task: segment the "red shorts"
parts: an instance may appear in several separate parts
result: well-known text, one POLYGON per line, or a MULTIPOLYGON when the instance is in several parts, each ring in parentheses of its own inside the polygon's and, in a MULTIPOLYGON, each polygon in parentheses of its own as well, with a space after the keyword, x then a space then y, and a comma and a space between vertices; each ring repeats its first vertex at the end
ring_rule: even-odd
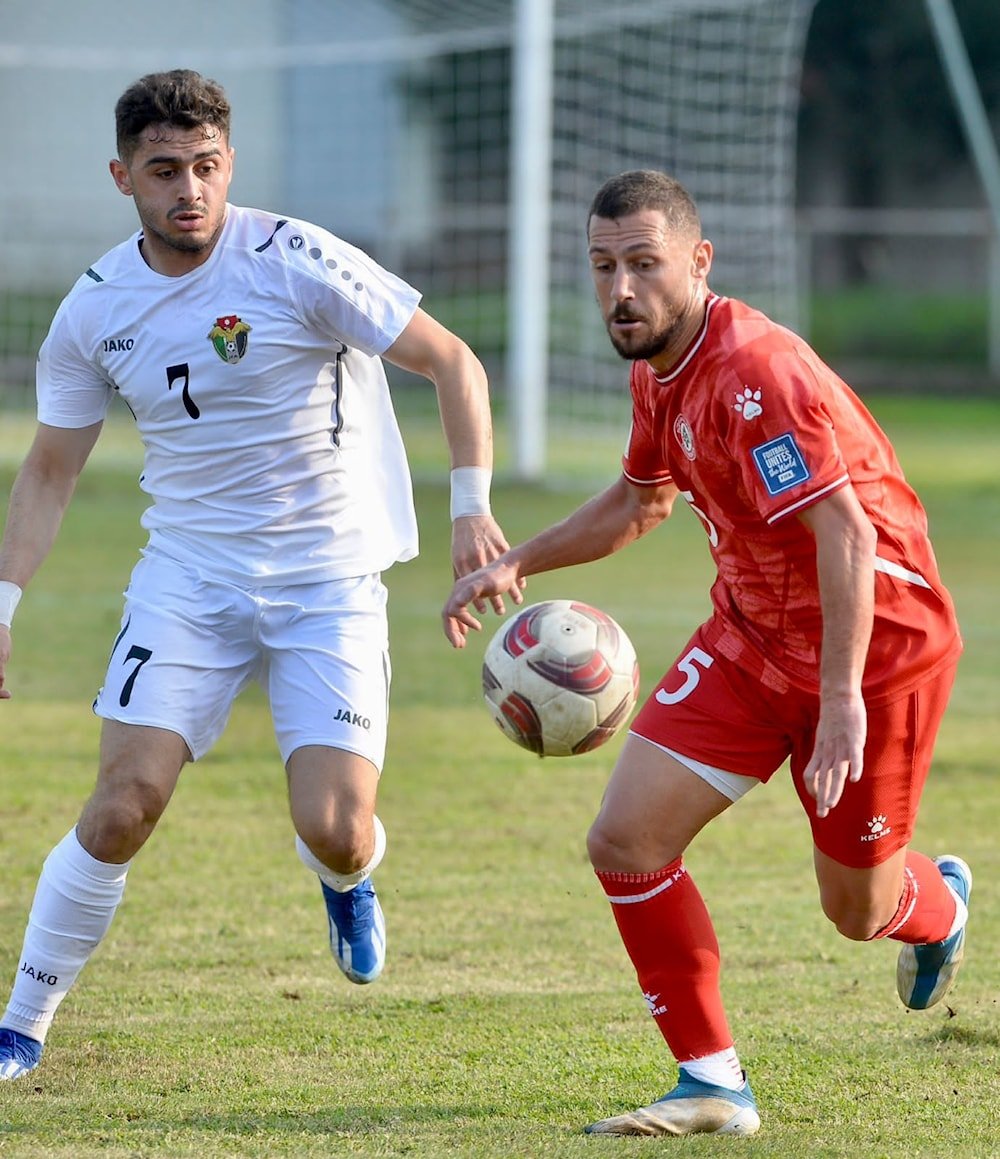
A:
POLYGON ((913 691, 892 702, 869 707, 863 774, 859 782, 847 784, 840 802, 822 820, 816 817, 815 799, 804 789, 803 772, 812 754, 819 709, 819 697, 793 688, 779 694, 724 656, 713 653, 702 626, 635 717, 631 731, 645 739, 717 769, 766 781, 789 759, 792 778, 811 825, 814 843, 819 850, 842 865, 863 868, 880 864, 910 841, 936 738, 953 683, 957 663, 951 663, 913 691))

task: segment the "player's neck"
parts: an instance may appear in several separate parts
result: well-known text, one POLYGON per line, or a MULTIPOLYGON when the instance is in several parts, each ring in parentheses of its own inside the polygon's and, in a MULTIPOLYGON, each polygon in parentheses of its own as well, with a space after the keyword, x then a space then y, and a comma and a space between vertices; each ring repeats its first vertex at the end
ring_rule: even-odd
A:
POLYGON ((704 324, 708 297, 707 293, 698 293, 691 301, 688 307, 672 329, 668 342, 659 353, 647 360, 656 374, 661 376, 668 373, 676 367, 686 355, 692 343, 700 332, 704 324))
POLYGON ((194 271, 207 262, 218 244, 225 224, 225 217, 214 235, 201 247, 191 250, 180 249, 172 245, 145 226, 139 241, 140 253, 145 263, 155 272, 166 277, 181 277, 194 271))

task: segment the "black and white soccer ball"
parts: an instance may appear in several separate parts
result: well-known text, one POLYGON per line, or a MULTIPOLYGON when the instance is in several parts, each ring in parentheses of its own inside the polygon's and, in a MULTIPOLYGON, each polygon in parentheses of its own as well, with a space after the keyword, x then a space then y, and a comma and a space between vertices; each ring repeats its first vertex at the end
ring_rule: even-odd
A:
POLYGON ((486 648, 482 672, 483 694, 497 724, 509 739, 540 756, 567 756, 593 750, 611 739, 629 719, 639 694, 639 668, 634 647, 623 629, 607 614, 585 603, 565 599, 541 602, 522 609, 499 628, 486 648))

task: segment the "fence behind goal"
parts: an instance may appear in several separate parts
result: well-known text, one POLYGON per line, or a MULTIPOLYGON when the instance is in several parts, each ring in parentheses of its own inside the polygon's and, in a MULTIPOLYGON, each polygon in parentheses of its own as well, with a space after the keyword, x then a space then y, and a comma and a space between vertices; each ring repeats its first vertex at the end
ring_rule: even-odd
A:
POLYGON ((233 102, 237 168, 231 199, 314 221, 361 247, 424 291, 426 307, 470 342, 488 365, 497 401, 523 416, 514 454, 525 475, 543 467, 545 419, 603 423, 627 417, 626 368, 611 349, 593 298, 586 257, 585 210, 602 180, 626 168, 657 167, 675 174, 694 194, 716 249, 713 288, 741 296, 794 326, 796 318, 793 198, 795 124, 801 54, 813 0, 385 0, 249 0, 215 23, 194 0, 176 0, 152 37, 131 0, 45 0, 9 11, 0 56, 0 102, 18 163, 0 186, 0 402, 29 399, 35 354, 58 301, 89 263, 137 228, 133 207, 113 189, 105 163, 114 154, 113 105, 122 89, 140 74, 163 68, 192 67, 223 82, 233 102), (522 442, 542 438, 539 456, 522 442))

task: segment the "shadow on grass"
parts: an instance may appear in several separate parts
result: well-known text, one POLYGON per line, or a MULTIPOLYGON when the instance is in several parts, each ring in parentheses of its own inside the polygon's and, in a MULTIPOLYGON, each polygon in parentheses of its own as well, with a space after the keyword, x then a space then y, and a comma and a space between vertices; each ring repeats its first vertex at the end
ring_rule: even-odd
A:
MULTIPOLYGON (((501 1140, 508 1131, 515 1134, 534 1129, 548 1136, 582 1137, 583 1118, 577 1127, 555 1121, 537 1123, 496 1104, 431 1105, 427 1104, 369 1106, 360 1104, 334 1107, 327 1111, 309 1110, 265 1113, 245 1112, 181 1114, 177 1115, 130 1113, 125 1121, 98 1127, 82 1122, 66 1135, 83 1144, 99 1139, 104 1143, 115 1142, 118 1146, 136 1145, 139 1136, 147 1135, 177 1140, 207 1138, 222 1140, 245 1139, 248 1143, 290 1136, 344 1138, 359 1142, 366 1139, 377 1143, 393 1137, 444 1143, 444 1136, 472 1129, 486 1132, 494 1142, 501 1140)), ((36 1124, 0 1122, 0 1150, 27 1136, 38 1136, 36 1124)))
MULTIPOLYGON (((491 1122, 494 1126, 503 1119, 502 1109, 495 1105, 384 1105, 376 1109, 362 1104, 338 1106, 327 1111, 278 1112, 263 1115, 251 1113, 203 1114, 190 1115, 162 1125, 186 1130, 216 1133, 289 1133, 322 1134, 338 1133, 353 1136, 362 1136, 422 1127, 460 1127, 464 1124, 491 1122)), ((154 1127, 158 1125, 151 1122, 145 1126, 154 1127)))
POLYGON ((1000 1031, 990 1028, 971 1026, 966 1022, 960 1022, 955 1016, 924 1037, 924 1041, 931 1043, 954 1043, 978 1047, 1000 1047, 1000 1031))

